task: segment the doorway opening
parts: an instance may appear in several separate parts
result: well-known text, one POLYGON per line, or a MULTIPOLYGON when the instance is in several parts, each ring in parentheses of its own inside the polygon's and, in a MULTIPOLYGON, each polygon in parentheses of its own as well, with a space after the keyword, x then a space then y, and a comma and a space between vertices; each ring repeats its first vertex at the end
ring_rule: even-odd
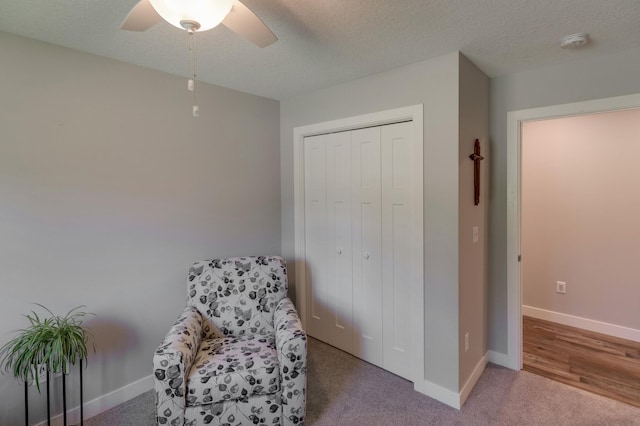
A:
POLYGON ((624 96, 560 105, 508 112, 507 121, 507 260, 507 324, 508 346, 506 367, 518 370, 522 369, 522 296, 521 281, 522 273, 520 260, 521 256, 521 138, 522 123, 554 118, 591 114, 640 108, 640 94, 624 96))
POLYGON ((640 290, 636 265, 640 252, 640 227, 636 224, 640 213, 640 202, 634 194, 640 194, 640 176, 635 163, 640 154, 640 108, 523 122, 521 126, 521 275, 523 330, 523 369, 573 386, 640 406, 640 318, 637 313, 640 290))

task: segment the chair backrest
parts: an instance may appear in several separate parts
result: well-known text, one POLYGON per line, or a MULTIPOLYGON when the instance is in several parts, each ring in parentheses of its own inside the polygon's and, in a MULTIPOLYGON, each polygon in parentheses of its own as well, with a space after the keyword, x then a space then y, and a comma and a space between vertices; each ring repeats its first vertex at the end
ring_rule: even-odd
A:
POLYGON ((187 305, 192 306, 199 310, 203 317, 203 337, 239 336, 244 335, 274 333, 274 311, 278 302, 287 295, 287 285, 286 264, 283 258, 276 256, 249 256, 207 260, 194 263, 188 272, 187 305))

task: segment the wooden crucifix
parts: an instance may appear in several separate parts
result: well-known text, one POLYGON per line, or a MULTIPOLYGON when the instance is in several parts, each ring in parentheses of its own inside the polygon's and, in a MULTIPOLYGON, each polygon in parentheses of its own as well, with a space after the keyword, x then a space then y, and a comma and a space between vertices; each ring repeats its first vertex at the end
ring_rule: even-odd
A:
POLYGON ((474 145, 474 153, 468 157, 474 162, 474 199, 475 205, 479 205, 480 199, 480 161, 485 158, 481 155, 481 151, 479 139, 476 139, 474 145))

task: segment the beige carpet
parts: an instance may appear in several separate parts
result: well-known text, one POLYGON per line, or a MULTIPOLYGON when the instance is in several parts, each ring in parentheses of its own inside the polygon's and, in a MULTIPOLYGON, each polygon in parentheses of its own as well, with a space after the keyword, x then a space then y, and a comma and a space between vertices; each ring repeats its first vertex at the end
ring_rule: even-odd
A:
MULTIPOLYGON (((517 372, 489 364, 463 408, 456 410, 414 391, 412 383, 386 372, 316 340, 310 338, 308 368, 307 425, 327 426, 346 425, 352 426, 397 425, 545 425, 606 426, 640 425, 640 409, 576 389, 527 372, 517 372)), ((148 392, 132 400, 85 422, 86 426, 141 426, 154 424, 154 407, 153 394, 148 392)))

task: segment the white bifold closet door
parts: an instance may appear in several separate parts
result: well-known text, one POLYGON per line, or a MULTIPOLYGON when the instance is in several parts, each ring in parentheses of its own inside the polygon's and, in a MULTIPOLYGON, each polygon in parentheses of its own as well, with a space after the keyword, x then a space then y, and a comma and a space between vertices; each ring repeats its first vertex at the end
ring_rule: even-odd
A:
POLYGON ((305 138, 305 193, 307 282, 317 283, 310 287, 307 303, 310 312, 307 327, 310 334, 315 337, 348 352, 352 352, 353 333, 352 290, 351 208, 351 140, 350 133, 344 132, 305 138))
POLYGON ((381 155, 380 148, 381 142, 380 127, 352 131, 352 186, 353 208, 352 220, 353 264, 353 279, 354 349, 353 354, 376 365, 383 366, 382 340, 383 334, 382 326, 383 322, 382 310, 381 213, 381 155))
POLYGON ((422 313, 412 312, 413 301, 411 284, 413 255, 411 243, 412 203, 412 147, 409 122, 385 126, 381 128, 382 142, 381 147, 382 195, 382 285, 383 315, 383 352, 384 368, 400 376, 413 380, 411 376, 412 366, 411 350, 413 326, 416 322, 424 322, 422 313))
POLYGON ((411 184, 411 158, 410 123, 400 123, 305 138, 305 244, 307 295, 307 330, 310 335, 401 376, 411 379, 410 334, 412 329, 411 322, 422 318, 411 318, 411 184))

